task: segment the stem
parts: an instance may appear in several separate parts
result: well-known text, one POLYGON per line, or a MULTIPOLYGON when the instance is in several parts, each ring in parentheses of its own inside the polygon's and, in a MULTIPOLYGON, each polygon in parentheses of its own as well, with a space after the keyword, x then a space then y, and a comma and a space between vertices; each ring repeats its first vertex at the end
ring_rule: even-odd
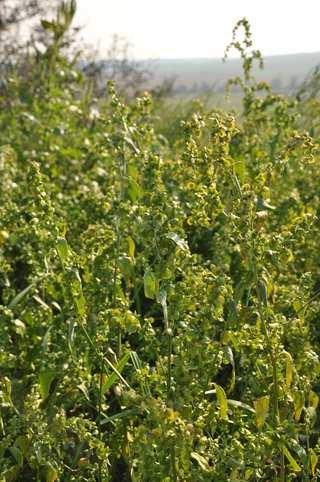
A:
POLYGON ((175 460, 175 448, 173 447, 171 448, 170 457, 171 467, 172 477, 172 481, 175 482, 179 479, 177 479, 177 474, 175 460))
POLYGON ((286 478, 285 469, 285 459, 283 451, 281 451, 281 459, 280 476, 280 482, 285 482, 286 478))
POLYGON ((168 335, 168 357, 167 376, 167 399, 168 401, 170 397, 171 387, 171 378, 172 366, 171 368, 172 362, 172 335, 170 332, 168 335))
MULTIPOLYGON (((102 359, 101 361, 100 375, 99 386, 99 395, 98 416, 98 426, 99 438, 101 442, 102 440, 101 417, 102 409, 102 398, 103 378, 103 374, 104 364, 102 359)), ((102 460, 99 460, 99 469, 98 467, 99 473, 99 481, 102 482, 102 460)))

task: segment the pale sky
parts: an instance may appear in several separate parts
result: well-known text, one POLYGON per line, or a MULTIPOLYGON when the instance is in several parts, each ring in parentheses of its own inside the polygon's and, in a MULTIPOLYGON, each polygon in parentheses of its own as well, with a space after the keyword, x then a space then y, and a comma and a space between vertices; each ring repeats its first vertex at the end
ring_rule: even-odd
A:
POLYGON ((254 45, 261 50, 263 55, 309 52, 320 51, 320 0, 147 0, 78 0, 78 9, 76 23, 84 25, 82 36, 87 42, 107 47, 113 34, 117 33, 126 37, 133 45, 133 53, 136 58, 177 58, 200 57, 222 57, 226 45, 231 39, 231 32, 235 22, 246 15, 252 26, 254 45))

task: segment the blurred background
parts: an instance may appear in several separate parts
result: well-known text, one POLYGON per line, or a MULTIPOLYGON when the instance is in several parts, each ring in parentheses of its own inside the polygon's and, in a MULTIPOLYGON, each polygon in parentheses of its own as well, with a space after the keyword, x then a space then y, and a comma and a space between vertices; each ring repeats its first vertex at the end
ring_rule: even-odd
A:
MULTIPOLYGON (((286 0, 281 1, 257 2, 250 0, 215 2, 211 0, 186 1, 178 0, 173 1, 121 0, 78 0, 68 35, 68 39, 64 38, 64 48, 70 54, 76 52, 78 65, 95 81, 97 92, 104 89, 106 80, 114 78, 122 92, 131 95, 142 89, 148 89, 161 94, 165 93, 178 99, 199 96, 210 96, 217 103, 225 103, 225 88, 227 80, 241 74, 241 62, 236 52, 230 50, 228 62, 222 62, 225 49, 231 39, 233 27, 239 19, 245 17, 249 20, 253 33, 253 46, 261 50, 264 60, 264 71, 255 66, 254 74, 257 79, 268 81, 276 93, 293 94, 320 63, 320 44, 318 32, 318 22, 320 11, 320 3, 316 0, 308 0, 304 3, 286 0)), ((39 19, 53 20, 61 2, 57 0, 0 0, 0 59, 3 66, 16 61, 17 57, 24 57, 33 50, 43 51, 48 43, 48 31, 39 19)), ((231 105, 236 104, 239 92, 235 89, 231 98, 231 105)))

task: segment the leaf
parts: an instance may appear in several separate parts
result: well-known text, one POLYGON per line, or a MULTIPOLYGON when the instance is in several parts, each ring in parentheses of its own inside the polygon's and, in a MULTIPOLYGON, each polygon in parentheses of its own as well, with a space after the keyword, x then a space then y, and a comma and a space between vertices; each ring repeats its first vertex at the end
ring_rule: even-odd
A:
POLYGON ((132 258, 128 256, 120 256, 117 261, 122 274, 126 280, 131 280, 134 276, 134 270, 132 262, 132 258))
POLYGON ((310 448, 309 451, 309 457, 311 472, 314 477, 316 472, 316 467, 318 463, 318 458, 319 458, 317 454, 316 454, 312 448, 310 448))
POLYGON ((69 261, 72 254, 71 250, 65 238, 61 237, 60 236, 57 240, 56 248, 61 262, 63 266, 69 261))
POLYGON ((133 203, 137 202, 142 196, 143 195, 143 191, 140 185, 135 180, 131 178, 129 181, 128 189, 128 193, 130 198, 133 203))
POLYGON ((228 420, 228 404, 226 395, 224 389, 219 385, 215 383, 214 382, 214 387, 215 385, 217 399, 219 404, 220 416, 222 420, 228 420))
POLYGON ((46 351, 50 337, 50 331, 51 333, 52 326, 49 326, 49 327, 46 332, 43 338, 41 343, 41 347, 43 351, 46 351))
POLYGON ((10 451, 15 460, 17 464, 21 467, 23 466, 23 455, 20 449, 19 448, 14 446, 10 448, 10 451))
POLYGON ((115 365, 116 371, 113 372, 107 379, 105 383, 103 383, 102 388, 102 394, 104 395, 111 388, 114 383, 118 380, 119 376, 118 374, 122 374, 121 373, 126 365, 130 357, 130 351, 127 351, 122 357, 119 362, 115 365))
POLYGON ((269 200, 264 200, 263 198, 259 197, 257 201, 257 211, 267 210, 271 210, 272 211, 276 209, 274 205, 273 207, 268 201, 269 200))
POLYGON ((257 286, 258 296, 261 303, 265 306, 267 306, 268 302, 268 298, 267 285, 265 281, 266 280, 260 279, 257 284, 257 286))
POLYGON ((294 417, 297 422, 300 420, 301 414, 305 404, 305 400, 304 393, 303 391, 296 391, 293 393, 294 411, 294 417))
POLYGON ((128 236, 127 238, 128 248, 128 254, 130 258, 134 258, 135 254, 135 243, 132 237, 128 236))
POLYGON ((26 296, 35 286, 36 284, 37 283, 33 282, 14 297, 13 300, 9 303, 8 308, 11 309, 15 308, 26 296))
POLYGON ((235 365, 233 353, 232 349, 228 346, 224 346, 223 350, 226 356, 232 367, 232 373, 231 382, 229 387, 227 391, 229 393, 231 393, 234 388, 235 384, 235 375, 236 377, 235 370, 235 365))
POLYGON ((253 402, 255 403, 254 404, 256 416, 256 423, 258 428, 261 429, 263 426, 266 419, 268 415, 269 409, 269 403, 270 401, 269 396, 264 396, 253 402))
POLYGON ((3 377, 1 385, 2 391, 2 395, 4 402, 12 407, 14 407, 14 406, 11 395, 12 393, 12 385, 11 380, 7 377, 3 377))
POLYGON ((301 470, 300 466, 298 464, 292 455, 287 448, 287 447, 284 446, 282 449, 284 454, 289 462, 291 469, 295 472, 300 472, 301 470))
POLYGON ((57 374, 56 370, 48 369, 40 372, 39 377, 39 388, 40 394, 43 400, 45 400, 48 396, 50 392, 50 388, 53 381, 57 374))
POLYGON ((315 392, 311 390, 309 393, 309 402, 310 406, 314 408, 315 410, 318 406, 319 402, 319 397, 315 392))
POLYGON ((201 455, 196 452, 191 452, 191 458, 192 458, 197 461, 201 469, 205 471, 206 472, 210 472, 210 467, 206 459, 201 455))
POLYGON ((124 139, 128 145, 132 148, 135 153, 136 154, 140 154, 140 150, 139 149, 135 144, 131 138, 127 136, 124 136, 124 139))
POLYGON ((255 411, 252 407, 247 404, 244 403, 240 401, 229 399, 228 400, 228 405, 235 406, 233 407, 240 408, 247 411, 251 413, 255 413, 255 411))
POLYGON ((135 315, 135 314, 128 310, 125 315, 123 328, 126 333, 131 334, 137 332, 141 327, 139 319, 135 315))
POLYGON ((144 291, 146 298, 152 299, 156 299, 155 298, 159 290, 159 283, 155 275, 151 270, 147 270, 144 275, 144 291))
MULTIPOLYGON (((250 406, 249 405, 237 400, 229 399, 227 399, 227 401, 228 405, 243 409, 251 413, 256 413, 254 409, 250 406)), ((206 395, 217 394, 216 388, 212 390, 209 390, 205 392, 206 395)))
POLYGON ((71 319, 68 324, 68 347, 71 354, 73 354, 73 347, 74 335, 75 331, 76 323, 74 319, 71 319))
POLYGON ((41 24, 44 29, 47 30, 54 32, 55 30, 55 24, 52 22, 45 20, 41 20, 41 24))
POLYGON ((47 464, 46 475, 46 482, 54 482, 58 480, 58 473, 50 463, 47 464))
POLYGON ((165 290, 160 290, 160 291, 157 295, 157 301, 162 307, 164 320, 166 330, 167 329, 169 328, 168 314, 167 305, 167 294, 165 290))
POLYGON ((77 387, 84 395, 87 400, 90 401, 90 398, 88 390, 84 381, 82 381, 82 383, 78 385, 77 386, 77 387))
POLYGON ((78 315, 83 318, 86 314, 86 304, 85 299, 83 295, 81 278, 77 269, 73 270, 74 277, 71 283, 71 290, 78 315))
POLYGON ((291 354, 285 351, 283 353, 286 359, 286 364, 285 379, 286 387, 288 388, 291 386, 293 378, 293 360, 291 354))
POLYGON ((14 444, 16 448, 17 446, 25 457, 27 453, 30 446, 30 441, 28 437, 26 436, 21 435, 19 436, 18 436, 14 444))
MULTIPOLYGON (((131 351, 130 354, 133 365, 137 373, 139 373, 142 368, 142 363, 138 355, 135 351, 131 351)), ((151 393, 148 381, 139 377, 140 387, 143 394, 148 397, 152 394, 151 393)))

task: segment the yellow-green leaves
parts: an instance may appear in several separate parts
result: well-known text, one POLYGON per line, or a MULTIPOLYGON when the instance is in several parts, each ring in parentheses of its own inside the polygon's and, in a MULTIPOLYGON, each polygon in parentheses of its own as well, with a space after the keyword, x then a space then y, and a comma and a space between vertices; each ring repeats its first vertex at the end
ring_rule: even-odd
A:
POLYGON ((46 482, 54 482, 58 480, 58 473, 54 467, 53 468, 52 464, 48 463, 46 468, 46 472, 45 476, 46 478, 46 482))
POLYGON ((43 400, 46 399, 50 392, 51 385, 57 374, 55 370, 48 369, 40 372, 39 377, 39 388, 40 394, 43 400))
POLYGON ((301 468, 292 455, 287 448, 287 447, 284 446, 282 449, 284 454, 286 457, 290 465, 291 469, 295 472, 300 472, 301 470, 301 468))
POLYGON ((294 411, 294 417, 297 422, 300 420, 301 414, 305 404, 305 399, 304 392, 302 391, 296 391, 293 393, 294 411))
POLYGON ((128 350, 122 357, 119 361, 115 367, 117 371, 113 371, 109 376, 105 376, 103 377, 102 390, 101 390, 103 395, 110 389, 119 378, 119 376, 125 367, 130 357, 130 353, 128 350))
POLYGON ((135 254, 135 243, 131 236, 129 236, 125 239, 127 239, 128 249, 128 255, 130 258, 134 258, 135 254))
POLYGON ((145 274, 144 275, 144 291, 146 298, 153 299, 155 299, 157 294, 159 290, 159 283, 154 272, 150 270, 146 270, 145 274))
POLYGON ((255 401, 254 400, 254 405, 256 416, 256 425, 260 430, 263 426, 265 422, 269 412, 269 408, 270 398, 269 396, 264 396, 255 401))
POLYGON ((219 410, 220 418, 223 420, 228 420, 228 403, 225 391, 224 390, 221 386, 215 383, 214 384, 217 398, 219 406, 219 410))
POLYGON ((309 463, 312 475, 313 476, 315 476, 316 472, 316 467, 318 463, 319 458, 318 456, 312 448, 310 448, 309 451, 309 463))
POLYGON ((285 371, 285 381, 286 389, 289 389, 292 383, 293 377, 293 360, 291 354, 285 351, 284 350, 283 354, 285 358, 286 362, 285 371))
POLYGON ((86 304, 82 289, 82 282, 80 277, 79 272, 76 268, 71 271, 71 290, 76 308, 78 315, 83 319, 86 313, 86 304))
POLYGON ((204 456, 196 452, 191 452, 191 458, 197 461, 201 469, 205 472, 210 472, 210 467, 208 463, 208 462, 204 456))

